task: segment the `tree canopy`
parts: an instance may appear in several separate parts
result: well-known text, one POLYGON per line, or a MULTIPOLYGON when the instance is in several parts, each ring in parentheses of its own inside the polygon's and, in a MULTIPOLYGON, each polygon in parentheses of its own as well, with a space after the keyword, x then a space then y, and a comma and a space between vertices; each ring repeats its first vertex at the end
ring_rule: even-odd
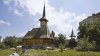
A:
POLYGON ((100 50, 100 22, 98 21, 90 23, 88 23, 80 24, 78 30, 79 30, 78 35, 78 39, 85 38, 83 37, 88 37, 90 42, 95 41, 96 43, 96 49, 99 50, 100 50))
POLYGON ((4 38, 3 42, 6 47, 7 48, 16 47, 18 44, 17 38, 14 36, 6 36, 8 37, 4 38))
POLYGON ((59 34, 58 37, 59 44, 66 45, 66 38, 63 34, 59 34))
POLYGON ((89 41, 89 38, 84 37, 84 38, 79 39, 78 44, 78 50, 83 51, 88 51, 96 49, 95 48, 95 42, 94 41, 92 42, 89 41))

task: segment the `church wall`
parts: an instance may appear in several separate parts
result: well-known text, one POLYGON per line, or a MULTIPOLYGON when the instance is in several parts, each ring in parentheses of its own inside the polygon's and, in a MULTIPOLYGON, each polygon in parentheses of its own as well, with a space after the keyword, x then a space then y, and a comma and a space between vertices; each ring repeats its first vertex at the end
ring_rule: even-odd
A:
POLYGON ((43 44, 47 44, 47 45, 52 43, 52 39, 44 38, 38 38, 34 39, 23 39, 23 45, 35 45, 39 44, 39 45, 43 44))

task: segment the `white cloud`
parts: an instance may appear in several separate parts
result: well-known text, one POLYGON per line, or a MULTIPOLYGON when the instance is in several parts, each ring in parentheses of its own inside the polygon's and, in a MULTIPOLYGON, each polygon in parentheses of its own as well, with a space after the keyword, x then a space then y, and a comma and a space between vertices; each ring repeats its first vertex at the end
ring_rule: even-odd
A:
POLYGON ((12 1, 10 0, 3 0, 4 2, 4 4, 8 4, 12 1))
POLYGON ((8 25, 8 26, 12 24, 3 20, 0 20, 0 25, 8 25))
POLYGON ((19 33, 19 35, 23 36, 27 33, 19 33))
MULTIPOLYGON (((60 33, 68 34, 66 35, 69 36, 72 29, 72 27, 75 31, 75 33, 77 33, 78 23, 85 18, 86 18, 86 15, 85 14, 77 15, 76 13, 72 13, 64 10, 61 8, 59 8, 59 10, 49 4, 49 1, 51 0, 45 0, 46 8, 46 16, 49 21, 48 26, 49 24, 50 29, 53 29, 57 34, 60 33)), ((11 4, 11 1, 14 3, 14 6, 12 6, 13 8, 18 10, 18 8, 22 8, 24 12, 26 12, 31 15, 36 16, 37 14, 42 15, 43 6, 44 4, 44 0, 14 0, 10 0, 9 4, 11 4)), ((37 25, 39 24, 38 22, 37 25)), ((19 14, 18 12, 17 14, 19 14)), ((36 20, 35 18, 34 20, 36 20)))
POLYGON ((14 13, 19 16, 24 16, 16 9, 15 8, 14 13))

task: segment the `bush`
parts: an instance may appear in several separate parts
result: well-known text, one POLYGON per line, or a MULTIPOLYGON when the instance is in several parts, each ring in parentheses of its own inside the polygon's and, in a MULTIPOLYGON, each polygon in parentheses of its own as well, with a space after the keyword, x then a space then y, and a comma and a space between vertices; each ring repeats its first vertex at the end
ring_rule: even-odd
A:
POLYGON ((6 46, 2 43, 0 43, 0 49, 4 49, 5 47, 6 46))
POLYGON ((78 44, 78 50, 83 51, 89 51, 94 50, 96 45, 95 42, 90 42, 88 38, 81 38, 83 39, 79 39, 78 44))

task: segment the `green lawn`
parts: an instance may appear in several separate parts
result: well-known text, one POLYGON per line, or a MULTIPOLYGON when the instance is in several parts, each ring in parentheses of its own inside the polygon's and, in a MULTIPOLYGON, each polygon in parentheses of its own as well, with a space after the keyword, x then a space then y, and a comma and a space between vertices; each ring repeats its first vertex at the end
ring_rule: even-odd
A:
MULTIPOLYGON (((29 49, 29 51, 28 49, 24 55, 19 55, 22 56, 61 56, 61 52, 60 52, 56 50, 37 50, 29 49)), ((84 52, 80 52, 73 50, 67 50, 63 52, 62 55, 63 56, 82 56, 80 55, 84 56, 100 56, 100 52, 86 52, 85 55, 84 54, 84 52)), ((0 56, 8 56, 16 51, 11 49, 10 49, 6 49, 4 50, 0 50, 0 56)))
POLYGON ((4 50, 0 50, 0 56, 9 56, 10 54, 15 52, 15 50, 10 49, 6 49, 4 50))

